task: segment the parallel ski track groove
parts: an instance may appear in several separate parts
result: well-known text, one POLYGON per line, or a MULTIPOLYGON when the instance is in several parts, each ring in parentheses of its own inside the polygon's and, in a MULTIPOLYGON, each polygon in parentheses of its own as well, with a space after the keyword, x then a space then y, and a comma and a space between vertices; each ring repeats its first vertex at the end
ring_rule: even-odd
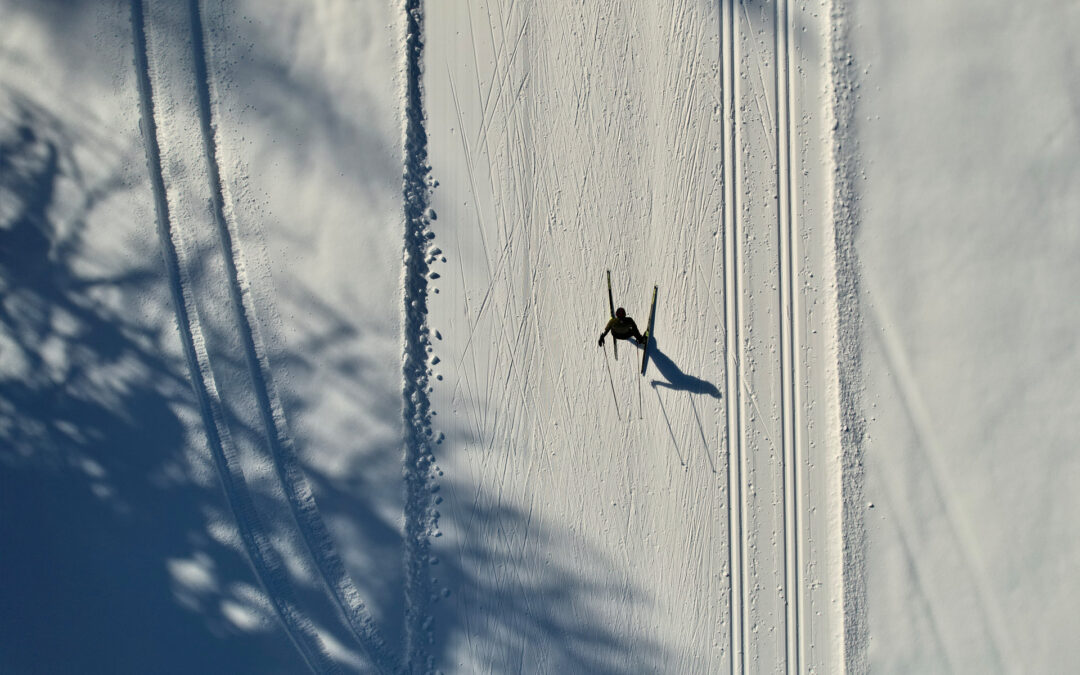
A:
POLYGON ((724 285, 726 337, 725 342, 726 359, 725 376, 728 448, 728 526, 729 552, 730 665, 732 674, 746 671, 749 590, 747 584, 747 525, 746 521, 744 436, 745 424, 742 395, 743 380, 741 350, 743 315, 740 301, 742 266, 741 202, 739 198, 741 177, 737 161, 741 151, 739 100, 741 89, 738 84, 739 52, 737 40, 735 0, 727 0, 722 4, 721 32, 724 122, 725 126, 723 155, 724 169, 724 285))
POLYGON ((330 657, 309 619, 299 610, 285 566, 271 544, 243 475, 211 368, 195 306, 184 271, 186 267, 180 235, 172 225, 163 171, 153 97, 143 0, 132 0, 131 14, 142 131, 155 206, 158 233, 177 319, 177 323, 194 391, 197 397, 209 448, 224 492, 254 572, 262 585, 286 632, 311 670, 315 672, 338 672, 337 666, 330 657))
POLYGON ((199 0, 189 0, 191 44, 194 59, 197 99, 215 223, 228 280, 234 321, 242 346, 271 458, 299 530, 329 593, 361 647, 366 651, 376 669, 384 673, 386 665, 397 663, 362 600, 359 591, 348 575, 323 520, 286 425, 284 409, 276 390, 260 334, 253 320, 253 302, 240 251, 236 246, 235 221, 227 216, 226 194, 221 175, 211 97, 212 82, 207 61, 206 41, 199 0))
POLYGON ((794 154, 792 147, 792 37, 790 31, 790 0, 777 0, 776 7, 775 97, 777 113, 775 117, 777 152, 776 170, 779 202, 778 207, 781 384, 783 492, 786 670, 789 674, 802 672, 804 661, 804 640, 802 626, 803 576, 801 572, 802 516, 801 482, 800 478, 802 462, 800 430, 803 424, 798 389, 799 369, 797 325, 798 309, 796 246, 796 211, 792 194, 795 178, 791 164, 794 154))

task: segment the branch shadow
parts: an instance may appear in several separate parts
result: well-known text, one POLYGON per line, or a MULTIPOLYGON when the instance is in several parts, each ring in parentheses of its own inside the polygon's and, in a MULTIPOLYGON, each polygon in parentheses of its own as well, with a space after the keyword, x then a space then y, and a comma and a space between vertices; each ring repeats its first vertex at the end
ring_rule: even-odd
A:
MULTIPOLYGON (((519 672, 523 663, 541 664, 549 672, 583 672, 613 674, 663 671, 664 665, 662 646, 638 636, 632 641, 606 622, 603 613, 613 606, 629 608, 651 601, 646 592, 633 586, 607 552, 592 548, 580 534, 550 524, 540 529, 531 515, 502 501, 497 486, 479 486, 453 478, 438 469, 431 500, 439 515, 440 530, 432 536, 430 618, 433 641, 423 646, 430 669, 461 673, 462 644, 470 645, 465 656, 479 660, 471 664, 488 672, 519 672), (442 532, 465 533, 461 545, 450 544, 442 532), (457 498, 473 500, 466 504, 446 504, 457 498)), ((404 535, 398 515, 402 496, 401 482, 388 482, 387 462, 396 461, 396 472, 400 475, 401 445, 391 443, 354 448, 346 468, 332 472, 307 464, 305 472, 346 567, 386 637, 398 648, 404 643, 405 603, 404 535)), ((327 327, 325 334, 309 342, 288 368, 298 374, 319 354, 311 351, 316 343, 331 354, 340 350, 337 340, 356 340, 355 319, 337 314, 328 306, 320 306, 318 323, 327 327)), ((452 433, 437 440, 436 455, 443 462, 476 441, 465 433, 452 433)), ((369 366, 347 359, 338 364, 341 379, 364 380, 369 366)), ((291 418, 303 417, 306 401, 291 398, 286 407, 291 418)), ((297 432, 299 448, 317 441, 297 432)), ((396 406, 379 410, 378 415, 401 415, 396 406)))
POLYGON ((7 672, 252 672, 294 672, 304 667, 261 601, 243 553, 213 525, 228 522, 215 480, 188 450, 202 440, 188 435, 195 405, 171 322, 131 308, 168 300, 156 251, 137 242, 115 242, 136 251, 114 251, 121 262, 86 260, 91 215, 127 188, 121 167, 105 157, 132 160, 129 148, 103 147, 29 99, 9 91, 0 100, 0 537, 0 576, 6 580, 0 592, 0 670, 7 672))
POLYGON ((663 645, 642 635, 628 635, 610 622, 611 608, 624 617, 653 602, 647 590, 639 588, 612 558, 613 552, 594 547, 575 527, 539 526, 534 515, 507 504, 499 488, 488 489, 442 477, 438 492, 457 505, 452 511, 458 518, 451 520, 446 509, 441 512, 440 526, 454 541, 443 541, 441 532, 436 535, 432 571, 434 577, 432 666, 444 672, 524 672, 529 671, 623 675, 640 672, 663 672, 666 663, 663 645))
MULTIPOLYGON (((0 672, 174 672, 295 673, 306 669, 255 581, 199 430, 199 410, 178 343, 169 294, 151 222, 137 223, 138 241, 103 268, 85 265, 92 219, 102 206, 132 188, 150 193, 143 178, 133 187, 118 164, 142 165, 141 147, 95 147, 114 132, 99 128, 93 141, 30 99, 0 98, 0 542, 0 577, 8 581, 0 591, 0 672)), ((608 552, 594 550, 573 532, 535 525, 531 514, 490 499, 454 521, 444 514, 443 526, 482 533, 437 562, 436 641, 431 647, 433 663, 452 664, 460 641, 478 643, 490 672, 517 672, 530 663, 555 672, 624 673, 665 669, 661 648, 648 639, 627 639, 606 623, 602 607, 648 602, 648 597, 619 576, 608 552), (541 562, 523 556, 499 536, 505 532, 524 533, 532 551, 559 551, 541 562)), ((399 445, 360 447, 344 471, 331 473, 306 464, 304 469, 346 565, 387 635, 400 643, 405 610, 400 516, 389 507, 399 502, 401 485, 381 482, 371 463, 401 459, 399 445)), ((329 327, 317 340, 282 353, 274 367, 299 378, 312 371, 310 363, 357 339, 357 320, 318 306, 329 327)), ((347 360, 336 363, 343 379, 365 386, 368 364, 347 360)), ((311 403, 282 386, 288 416, 302 419, 311 403)), ((279 95, 293 98, 311 93, 289 81, 279 95)), ((240 415, 228 420, 238 435, 258 439, 260 429, 236 429, 240 415)), ((60 34, 78 37, 83 30, 73 18, 60 34)), ((443 492, 473 488, 444 477, 443 492)), ((287 79, 286 70, 275 66, 259 77, 287 79)), ((375 414, 400 416, 396 400, 375 414)), ((451 439, 440 448, 445 456, 462 448, 451 439)), ((63 16, 63 2, 49 1, 50 13, 63 16)), ((313 441, 300 433, 295 440, 301 449, 313 441)), ((319 592, 305 587, 302 601, 319 592)), ((326 632, 346 643, 343 632, 326 632)), ((110 237, 96 249, 114 245, 110 237)), ((339 124, 329 113, 324 123, 339 124)))

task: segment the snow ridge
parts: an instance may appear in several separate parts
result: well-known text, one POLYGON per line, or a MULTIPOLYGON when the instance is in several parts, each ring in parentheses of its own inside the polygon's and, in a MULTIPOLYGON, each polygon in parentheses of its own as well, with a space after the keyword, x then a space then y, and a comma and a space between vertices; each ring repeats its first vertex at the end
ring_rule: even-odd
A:
POLYGON ((196 311, 184 270, 183 247, 179 242, 179 233, 172 227, 162 168, 154 106, 143 4, 142 0, 132 0, 131 15, 142 129, 157 218, 157 227, 176 312, 178 328, 193 386, 198 400, 210 451, 217 467, 217 472, 254 571, 289 636, 311 669, 317 672, 338 672, 337 666, 331 658, 309 619, 299 610, 284 564, 272 546, 244 478, 225 418, 196 311))
POLYGON ((785 617, 788 672, 802 672, 805 661, 803 598, 804 580, 802 561, 804 503, 801 477, 804 461, 801 431, 804 427, 799 380, 800 371, 797 320, 801 312, 797 287, 797 212, 792 198, 796 180, 792 164, 795 153, 792 146, 793 74, 792 60, 794 51, 790 23, 790 0, 776 2, 776 68, 775 72, 777 181, 779 202, 778 214, 780 310, 780 330, 782 450, 784 510, 784 568, 786 608, 785 617))
POLYGON ((431 231, 430 195, 428 155, 422 82, 423 66, 423 0, 405 0, 406 21, 404 79, 404 162, 403 193, 405 214, 405 233, 403 251, 403 388, 405 504, 405 612, 406 666, 409 672, 424 672, 433 668, 428 646, 432 638, 429 610, 432 582, 430 575, 430 539, 437 526, 438 515, 432 504, 435 466, 431 443, 430 370, 428 359, 431 347, 427 300, 429 267, 427 260, 429 244, 434 235, 431 231))
POLYGON ((862 353, 860 339, 862 324, 858 298, 860 279, 855 240, 858 223, 858 196, 855 186, 858 173, 858 152, 854 127, 858 84, 855 63, 849 47, 849 26, 845 0, 833 0, 831 11, 831 86, 832 174, 831 219, 834 227, 837 334, 837 359, 840 404, 839 415, 842 474, 842 545, 844 665, 847 672, 868 672, 868 655, 869 631, 867 616, 866 563, 867 536, 864 521, 864 483, 863 444, 867 423, 862 412, 862 353))
POLYGON ((353 634, 379 671, 395 670, 396 657, 392 654, 361 598, 360 593, 347 573, 323 520, 310 485, 303 472, 272 377, 262 340, 252 316, 253 299, 239 248, 235 244, 234 228, 235 218, 230 212, 231 200, 227 200, 217 157, 217 142, 211 102, 212 79, 207 64, 205 38, 199 0, 189 0, 189 10, 199 112, 212 198, 213 212, 230 287, 230 295, 237 332, 240 337, 260 415, 275 468, 299 530, 330 594, 353 634))
POLYGON ((725 143, 723 160, 724 200, 724 247, 725 351, 726 355, 725 376, 727 427, 730 458, 728 464, 728 501, 730 652, 732 672, 744 672, 744 660, 748 654, 749 590, 747 579, 747 545, 746 464, 744 442, 745 427, 743 389, 747 387, 742 366, 743 324, 741 280, 743 276, 741 249, 744 243, 740 218, 741 206, 740 118, 741 80, 737 72, 741 59, 734 2, 729 0, 722 5, 722 43, 725 143))

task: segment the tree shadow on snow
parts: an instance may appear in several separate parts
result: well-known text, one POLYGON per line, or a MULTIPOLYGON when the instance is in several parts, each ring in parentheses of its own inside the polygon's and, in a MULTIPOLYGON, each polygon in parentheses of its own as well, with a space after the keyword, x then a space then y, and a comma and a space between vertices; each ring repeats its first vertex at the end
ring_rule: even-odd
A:
MULTIPOLYGON (((296 673, 307 669, 277 621, 251 568, 200 431, 202 422, 180 346, 145 175, 125 176, 122 166, 145 167, 143 148, 104 144, 113 131, 76 129, 31 98, 0 98, 0 543, 0 672, 296 673), (122 246, 115 241, 90 242, 91 224, 114 198, 130 200, 124 190, 142 190, 146 211, 124 251, 107 250, 101 266, 87 261, 97 245, 122 246)), ((591 548, 580 534, 534 523, 532 515, 503 503, 495 488, 485 489, 461 523, 443 519, 443 527, 469 533, 454 555, 434 561, 432 660, 452 665, 458 645, 468 642, 486 672, 662 672, 667 665, 661 647, 636 635, 632 642, 610 625, 609 607, 621 606, 626 615, 650 599, 623 575, 609 553, 591 548)), ((331 473, 305 464, 305 472, 346 567, 395 651, 401 648, 405 609, 400 509, 402 482, 384 480, 387 465, 400 477, 400 439, 357 449, 343 470, 331 473)), ((358 320, 309 303, 327 328, 317 341, 275 354, 272 366, 300 380, 314 372, 312 360, 335 358, 338 346, 356 342, 358 320)), ((673 387, 710 394, 707 383, 687 375, 656 349, 653 362, 673 387)), ((365 388, 369 365, 347 360, 334 362, 342 378, 365 388)), ((302 419, 310 403, 285 385, 280 390, 289 419, 302 419)), ((372 414, 400 419, 400 389, 372 414)), ((476 488, 444 476, 437 486, 441 494, 476 488)), ((237 415, 228 421, 238 437, 260 438, 263 430, 237 427, 237 415)), ((341 629, 318 626, 349 649, 357 648, 341 629)), ((297 424, 296 443, 301 452, 314 440, 297 424)), ((436 449, 437 457, 463 446, 452 437, 436 449)), ((301 608, 321 590, 313 586, 298 593, 301 608)), ((296 524, 270 523, 270 531, 296 524)))
MULTIPOLYGON (((524 670, 610 674, 663 671, 662 649, 650 640, 636 637, 632 642, 611 627, 605 613, 616 605, 625 614, 650 601, 609 556, 589 544, 582 535, 550 525, 540 529, 530 514, 507 504, 497 485, 478 486, 441 473, 432 486, 433 507, 441 511, 440 530, 465 533, 461 545, 447 550, 440 532, 432 538, 430 617, 433 641, 422 646, 433 668, 449 672, 466 672, 469 664, 458 664, 462 644, 484 672, 520 672, 524 670), (456 500, 469 499, 468 508, 443 509, 443 498, 453 495, 456 500)), ((400 475, 402 448, 398 439, 383 446, 356 448, 344 469, 330 473, 309 465, 304 469, 350 574, 395 651, 403 652, 405 615, 404 540, 399 516, 404 485, 398 480, 387 481, 389 461, 394 475, 400 475)), ((334 339, 357 340, 348 319, 322 306, 316 323, 327 326, 323 346, 332 353, 334 339)), ((436 463, 465 448, 468 439, 451 434, 435 446, 436 463)), ((344 361, 336 365, 342 378, 365 380, 369 364, 344 361)), ((400 415, 400 399, 387 397, 386 406, 372 412, 375 416, 400 415)), ((306 402, 298 399, 286 403, 291 418, 300 418, 306 402)), ((315 442, 304 431, 295 431, 299 447, 315 442)), ((299 373, 307 357, 298 354, 290 369, 299 373)), ((311 345, 298 351, 312 355, 311 345)))
POLYGON ((91 217, 128 188, 120 165, 142 166, 141 147, 124 148, 74 129, 31 100, 10 92, 0 103, 0 542, 0 578, 0 670, 7 672, 296 672, 304 667, 263 602, 244 555, 225 532, 211 523, 229 523, 212 468, 191 456, 190 447, 205 441, 188 436, 197 408, 178 349, 174 323, 154 313, 171 306, 153 237, 115 243, 99 262, 86 252, 102 243, 86 239, 91 217))
POLYGON ((508 505, 500 488, 469 485, 442 477, 438 492, 458 500, 460 520, 450 521, 444 512, 440 522, 441 530, 457 531, 456 543, 434 548, 440 552, 430 568, 434 579, 432 660, 444 672, 548 672, 617 675, 641 672, 663 672, 667 666, 662 645, 644 635, 630 635, 613 624, 612 612, 621 617, 631 616, 653 601, 645 590, 637 588, 627 572, 611 558, 612 552, 595 548, 580 532, 551 525, 540 526, 532 514, 508 505), (460 508, 460 501, 471 501, 471 508, 460 508))

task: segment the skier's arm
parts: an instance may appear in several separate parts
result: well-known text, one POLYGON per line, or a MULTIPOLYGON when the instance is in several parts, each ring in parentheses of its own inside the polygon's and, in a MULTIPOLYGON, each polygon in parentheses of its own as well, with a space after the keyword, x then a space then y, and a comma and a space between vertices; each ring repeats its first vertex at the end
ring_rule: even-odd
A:
POLYGON ((599 339, 598 345, 603 347, 605 337, 610 331, 615 320, 613 317, 606 325, 604 330, 601 335, 599 339))

